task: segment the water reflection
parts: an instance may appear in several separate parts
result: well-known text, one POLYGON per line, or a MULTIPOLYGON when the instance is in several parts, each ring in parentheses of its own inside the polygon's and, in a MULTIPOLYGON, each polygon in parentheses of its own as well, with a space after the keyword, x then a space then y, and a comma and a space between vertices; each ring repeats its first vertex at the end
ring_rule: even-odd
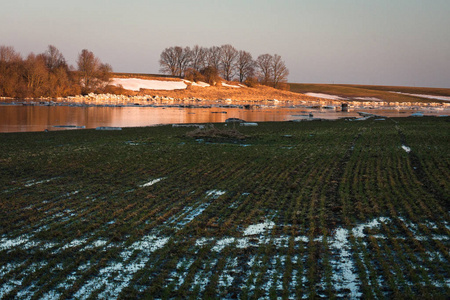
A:
MULTIPOLYGON (((353 111, 345 112, 323 109, 314 109, 303 107, 271 107, 251 109, 221 107, 201 108, 157 107, 81 107, 59 106, 34 106, 0 105, 0 132, 14 132, 54 130, 68 129, 55 127, 68 125, 81 126, 88 128, 95 128, 101 126, 125 127, 148 126, 160 124, 185 123, 206 123, 223 122, 228 118, 239 118, 251 122, 274 121, 285 121, 309 118, 309 113, 313 114, 314 118, 333 119, 345 117, 358 117, 357 111, 364 111, 390 117, 399 117, 408 116, 418 110, 372 109, 358 109, 353 111)), ((448 114, 448 111, 437 111, 429 109, 421 111, 426 115, 448 114)))

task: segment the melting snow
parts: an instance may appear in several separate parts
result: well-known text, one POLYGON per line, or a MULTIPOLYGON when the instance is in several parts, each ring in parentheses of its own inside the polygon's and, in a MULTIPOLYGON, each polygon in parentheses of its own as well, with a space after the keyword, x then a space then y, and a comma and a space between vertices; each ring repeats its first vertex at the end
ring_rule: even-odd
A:
MULTIPOLYGON (((362 296, 362 293, 359 292, 359 279, 357 275, 354 271, 355 267, 352 259, 351 248, 348 239, 349 231, 343 228, 338 228, 335 233, 330 245, 331 248, 338 252, 338 260, 331 260, 331 264, 333 265, 333 273, 332 277, 334 282, 335 288, 338 292, 342 291, 347 289, 351 291, 351 298, 358 298, 362 296)), ((338 294, 341 297, 346 296, 338 294)))
POLYGON ((165 179, 165 177, 161 177, 163 178, 158 178, 150 181, 144 184, 140 185, 140 187, 147 187, 155 184, 165 179))
POLYGON ((236 88, 240 88, 241 86, 236 85, 232 85, 224 83, 222 83, 222 86, 227 87, 236 88))
POLYGON ((404 95, 412 96, 429 99, 439 100, 446 101, 450 101, 450 96, 439 96, 435 95, 419 94, 406 93, 398 92, 391 91, 391 93, 403 94, 404 95))
POLYGON ((230 237, 226 237, 228 238, 224 238, 217 241, 215 246, 212 249, 212 251, 221 252, 225 247, 234 243, 235 239, 236 238, 230 237))
POLYGON ((29 241, 30 235, 23 235, 13 239, 8 239, 7 237, 3 237, 0 241, 0 251, 5 250, 7 250, 16 247, 29 241))
POLYGON ((382 224, 380 223, 386 223, 390 221, 390 219, 385 217, 381 217, 374 219, 367 223, 358 225, 358 226, 352 229, 352 233, 355 238, 363 238, 366 236, 363 232, 364 229, 366 228, 371 229, 377 227, 378 227, 382 224))
POLYGON ((206 192, 206 194, 207 196, 212 198, 215 199, 219 198, 221 196, 226 193, 225 191, 217 190, 210 190, 206 192))
POLYGON ((382 101, 381 99, 373 97, 355 97, 352 99, 367 101, 382 101))
POLYGON ((150 80, 134 78, 112 78, 111 85, 117 86, 121 86, 125 89, 129 90, 138 91, 141 89, 162 90, 167 90, 186 89, 187 86, 185 82, 181 81, 174 81, 154 80, 150 80))
POLYGON ((255 235, 262 234, 268 230, 272 229, 275 225, 275 223, 271 221, 266 221, 266 222, 258 224, 248 226, 245 230, 243 234, 245 236, 251 235, 255 235))
POLYGON ((411 151, 411 148, 405 145, 403 145, 401 146, 404 151, 408 153, 411 151))
POLYGON ((99 298, 112 298, 117 297, 124 288, 128 286, 135 273, 145 267, 146 263, 150 260, 150 254, 155 251, 165 246, 169 239, 168 237, 158 237, 154 235, 149 235, 134 243, 119 254, 120 256, 128 260, 130 257, 129 253, 132 253, 137 250, 143 253, 131 261, 118 262, 110 261, 107 266, 99 270, 99 274, 84 284, 77 292, 74 296, 75 298, 88 299, 92 292, 101 288, 104 287, 106 288, 99 294, 99 298), (114 273, 119 273, 115 277, 114 273))
POLYGON ((321 93, 314 93, 308 92, 310 93, 306 93, 305 95, 318 98, 330 99, 331 100, 346 100, 346 98, 343 98, 336 95, 325 94, 321 93))

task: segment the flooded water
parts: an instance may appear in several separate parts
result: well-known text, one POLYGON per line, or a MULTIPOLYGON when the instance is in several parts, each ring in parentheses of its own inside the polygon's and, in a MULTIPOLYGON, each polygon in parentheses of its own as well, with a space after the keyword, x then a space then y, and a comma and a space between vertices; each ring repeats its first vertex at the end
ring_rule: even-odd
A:
POLYGON ((224 122, 228 118, 239 118, 249 122, 278 121, 288 121, 304 119, 310 119, 310 112, 314 118, 331 119, 350 117, 359 117, 358 112, 366 112, 389 117, 404 117, 420 111, 425 115, 441 115, 450 113, 444 110, 435 110, 431 108, 417 109, 380 109, 358 108, 352 109, 348 112, 341 112, 334 109, 314 108, 303 106, 271 106, 249 109, 234 107, 201 107, 193 108, 171 107, 83 107, 61 106, 33 106, 11 105, 0 105, 0 132, 20 132, 52 130, 66 130, 72 128, 67 126, 86 128, 94 128, 102 126, 123 127, 151 126, 161 124, 188 123, 209 123, 224 122))

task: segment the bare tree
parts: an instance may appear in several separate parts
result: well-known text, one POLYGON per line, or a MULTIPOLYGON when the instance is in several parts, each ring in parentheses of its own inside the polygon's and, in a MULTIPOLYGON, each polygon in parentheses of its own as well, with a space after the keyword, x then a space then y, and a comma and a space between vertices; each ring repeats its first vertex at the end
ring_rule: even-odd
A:
POLYGON ((18 90, 22 88, 21 82, 22 76, 22 58, 20 54, 16 52, 12 46, 0 46, 0 96, 7 96, 14 97, 18 96, 18 90))
POLYGON ((220 68, 221 54, 221 48, 216 46, 211 46, 213 47, 208 48, 206 56, 206 65, 212 67, 213 67, 217 70, 221 69, 220 68))
POLYGON ((191 49, 190 58, 190 68, 198 72, 205 67, 205 58, 207 49, 206 48, 196 45, 191 49))
POLYGON ((191 52, 189 47, 182 48, 177 46, 176 48, 175 46, 175 51, 177 58, 177 76, 183 77, 190 64, 190 58, 191 52))
POLYGON ((94 56, 93 52, 83 49, 81 53, 79 54, 77 62, 78 70, 81 75, 81 86, 83 87, 83 91, 85 92, 97 89, 102 87, 109 81, 110 73, 112 70, 111 66, 107 64, 102 64, 98 58, 94 56))
POLYGON ((165 49, 164 49, 160 56, 160 61, 159 59, 160 67, 160 71, 164 73, 169 74, 173 76, 176 76, 177 70, 177 56, 175 51, 175 47, 170 47, 165 49))
POLYGON ((234 68, 236 59, 238 54, 238 52, 232 45, 228 44, 221 46, 221 51, 220 68, 223 78, 228 81, 232 80, 232 76, 233 77, 235 72, 234 68))
POLYGON ((241 50, 238 53, 236 61, 236 68, 239 79, 241 83, 248 77, 253 75, 255 63, 252 58, 252 55, 248 52, 241 50))
POLYGON ((258 76, 261 83, 265 85, 270 85, 273 75, 272 64, 273 66, 273 56, 269 54, 261 54, 263 55, 259 55, 256 61, 256 63, 258 67, 259 72, 259 76, 258 76))
POLYGON ((24 72, 23 74, 25 79, 27 90, 27 95, 35 97, 43 95, 46 89, 45 85, 48 81, 48 72, 46 68, 45 61, 43 55, 36 56, 35 54, 31 53, 27 58, 24 63, 24 72))
POLYGON ((283 61, 279 55, 275 54, 273 57, 272 64, 272 79, 273 87, 278 88, 280 83, 283 83, 287 81, 287 78, 289 74, 289 71, 286 66, 284 61, 283 61))
POLYGON ((173 76, 183 76, 186 71, 191 63, 191 51, 189 47, 183 48, 179 46, 174 46, 176 47, 171 47, 167 48, 161 53, 160 58, 160 70, 161 72, 169 74, 173 76))
POLYGON ((53 72, 58 68, 67 68, 66 60, 65 59, 61 52, 54 46, 53 45, 49 45, 47 50, 44 54, 44 57, 46 65, 49 71, 53 72))
POLYGON ((15 51, 15 49, 11 46, 0 46, 0 62, 7 63, 9 63, 21 60, 21 55, 15 51))

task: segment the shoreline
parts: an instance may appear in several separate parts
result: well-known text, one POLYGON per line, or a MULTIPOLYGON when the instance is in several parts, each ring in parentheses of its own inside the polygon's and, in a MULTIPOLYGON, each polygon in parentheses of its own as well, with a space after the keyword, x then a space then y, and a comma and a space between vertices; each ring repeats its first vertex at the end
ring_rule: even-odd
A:
POLYGON ((255 100, 222 99, 212 100, 194 97, 186 98, 177 98, 165 96, 151 95, 134 96, 110 94, 95 94, 91 93, 85 96, 81 95, 57 98, 28 98, 20 99, 14 98, 0 97, 0 105, 45 106, 62 106, 85 107, 169 107, 192 108, 210 108, 214 107, 233 108, 241 108, 278 107, 304 107, 337 109, 346 105, 350 108, 399 109, 431 108, 438 109, 450 109, 450 103, 444 102, 400 102, 353 100, 335 100, 313 97, 308 97, 312 100, 279 100, 275 99, 255 100))

